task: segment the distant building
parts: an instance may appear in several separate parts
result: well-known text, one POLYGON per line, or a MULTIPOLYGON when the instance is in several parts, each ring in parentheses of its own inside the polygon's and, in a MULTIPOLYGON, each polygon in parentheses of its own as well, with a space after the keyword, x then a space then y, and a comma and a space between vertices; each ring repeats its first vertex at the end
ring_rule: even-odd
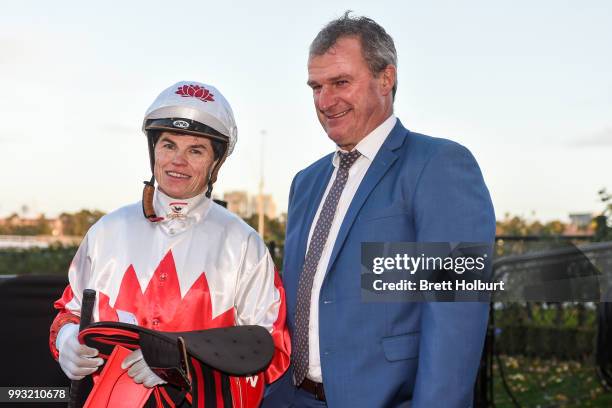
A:
MULTIPOLYGON (((263 211, 264 215, 270 219, 275 219, 277 214, 277 210, 276 205, 271 194, 263 194, 263 211)), ((259 197, 256 195, 252 197, 252 213, 258 213, 258 203, 259 197)))
MULTIPOLYGON (((250 195, 245 191, 233 191, 224 193, 223 200, 227 202, 227 209, 243 218, 248 218, 258 213, 259 203, 259 199, 258 195, 250 195)), ((271 194, 263 194, 263 212, 265 216, 271 219, 275 219, 277 215, 277 207, 271 194)))
POLYGON ((580 229, 583 228, 588 228, 590 225, 593 218, 593 214, 591 213, 570 213, 569 216, 572 225, 576 225, 575 226, 580 229))
POLYGON ((566 228, 563 235, 592 235, 594 232, 594 227, 592 223, 593 217, 593 213, 570 213, 569 216, 570 220, 570 224, 566 228))
POLYGON ((40 218, 27 218, 21 217, 16 214, 14 214, 6 218, 0 219, 0 226, 21 227, 32 227, 37 226, 40 222, 40 218))
POLYGON ((51 235, 55 237, 59 237, 63 236, 64 225, 60 218, 46 218, 42 214, 34 218, 27 218, 14 214, 6 218, 0 218, 0 234, 16 234, 20 235, 25 233, 27 235, 51 235))
POLYGON ((64 234, 63 229, 64 231, 64 225, 60 218, 55 218, 57 219, 48 219, 49 224, 51 229, 51 234, 54 236, 63 236, 64 234))
POLYGON ((233 191, 224 193, 223 200, 227 202, 227 209, 232 212, 243 218, 249 218, 252 214, 250 210, 249 200, 247 192, 243 191, 233 191))

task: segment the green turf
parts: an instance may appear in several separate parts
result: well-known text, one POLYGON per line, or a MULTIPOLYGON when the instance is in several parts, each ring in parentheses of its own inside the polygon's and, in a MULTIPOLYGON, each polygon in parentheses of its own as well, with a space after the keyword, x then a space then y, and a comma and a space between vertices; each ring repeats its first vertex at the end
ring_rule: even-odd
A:
MULTIPOLYGON (((508 384, 521 407, 537 407, 541 408, 564 407, 612 407, 612 392, 605 389, 599 379, 592 361, 562 361, 554 359, 547 360, 517 356, 500 356, 508 384)), ((499 408, 514 407, 502 384, 498 364, 494 363, 494 384, 495 406, 499 408)))

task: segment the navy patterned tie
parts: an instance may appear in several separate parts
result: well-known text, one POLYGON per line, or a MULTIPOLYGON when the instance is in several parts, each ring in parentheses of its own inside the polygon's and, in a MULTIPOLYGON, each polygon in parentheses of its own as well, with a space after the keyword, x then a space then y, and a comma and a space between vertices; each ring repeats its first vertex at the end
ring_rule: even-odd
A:
POLYGON ((314 277, 329 234, 330 228, 335 215, 339 199, 346 184, 350 168, 361 154, 356 149, 349 153, 338 152, 340 162, 334 182, 326 197, 321 211, 318 218, 308 247, 302 272, 299 279, 295 319, 295 328, 292 339, 292 352, 294 383, 297 387, 302 383, 308 371, 309 361, 309 345, 308 338, 311 297, 314 277))

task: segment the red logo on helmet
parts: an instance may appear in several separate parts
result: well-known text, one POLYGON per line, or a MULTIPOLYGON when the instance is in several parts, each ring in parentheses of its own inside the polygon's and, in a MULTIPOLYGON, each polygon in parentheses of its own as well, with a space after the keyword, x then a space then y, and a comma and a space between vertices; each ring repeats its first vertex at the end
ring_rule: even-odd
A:
POLYGON ((194 97, 199 99, 204 102, 210 102, 214 101, 214 95, 207 89, 198 85, 189 84, 191 85, 185 85, 178 87, 175 93, 184 97, 194 97))

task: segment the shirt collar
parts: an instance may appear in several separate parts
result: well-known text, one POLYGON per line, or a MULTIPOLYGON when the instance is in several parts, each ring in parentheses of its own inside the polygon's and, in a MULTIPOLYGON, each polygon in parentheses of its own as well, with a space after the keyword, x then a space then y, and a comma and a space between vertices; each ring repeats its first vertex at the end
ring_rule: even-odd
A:
POLYGON ((159 223, 164 230, 171 228, 174 231, 179 232, 200 221, 207 213, 211 205, 212 200, 203 193, 191 198, 185 199, 179 199, 173 198, 165 194, 159 188, 155 190, 154 205, 155 211, 162 219, 159 223))
MULTIPOLYGON (((376 128, 363 138, 355 147, 361 154, 364 157, 370 161, 373 161, 380 148, 395 125, 398 119, 392 114, 376 128)), ((333 166, 338 168, 339 162, 338 154, 335 154, 332 159, 333 166)), ((347 152, 336 146, 336 152, 347 152)))

